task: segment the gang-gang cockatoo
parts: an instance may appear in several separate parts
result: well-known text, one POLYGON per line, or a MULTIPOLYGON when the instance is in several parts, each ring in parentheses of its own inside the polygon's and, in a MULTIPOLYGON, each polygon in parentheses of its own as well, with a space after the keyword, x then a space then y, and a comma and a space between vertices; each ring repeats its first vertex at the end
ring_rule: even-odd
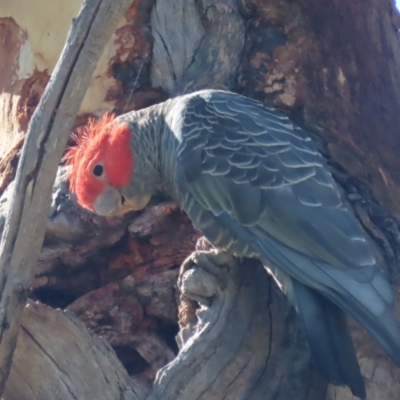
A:
POLYGON ((336 185, 321 156, 307 133, 278 111, 248 98, 224 91, 205 90, 174 98, 143 110, 128 113, 117 118, 107 115, 97 123, 90 121, 74 148, 70 149, 67 156, 72 167, 70 187, 80 205, 104 216, 114 216, 144 208, 154 195, 163 194, 178 202, 199 230, 216 246, 239 256, 259 258, 279 283, 296 309, 303 323, 317 367, 328 380, 337 385, 346 384, 358 397, 365 398, 365 388, 343 312, 349 313, 377 340, 396 364, 400 366, 400 330, 391 310, 393 298, 390 286, 380 271, 354 216, 346 207, 336 185))

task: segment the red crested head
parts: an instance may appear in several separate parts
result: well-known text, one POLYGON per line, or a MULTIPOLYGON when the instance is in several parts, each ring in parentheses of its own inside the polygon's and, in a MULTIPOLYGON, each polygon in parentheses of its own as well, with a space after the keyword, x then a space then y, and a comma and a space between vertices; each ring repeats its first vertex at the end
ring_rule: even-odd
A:
POLYGON ((72 165, 72 169, 70 177, 70 191, 76 194, 78 203, 84 207, 94 211, 94 204, 101 194, 109 187, 120 189, 128 185, 131 180, 133 169, 133 158, 131 148, 131 132, 126 124, 117 122, 116 123, 114 114, 105 114, 97 123, 94 119, 90 119, 85 127, 80 128, 74 138, 76 141, 77 145, 69 149, 64 158, 68 165, 72 165))

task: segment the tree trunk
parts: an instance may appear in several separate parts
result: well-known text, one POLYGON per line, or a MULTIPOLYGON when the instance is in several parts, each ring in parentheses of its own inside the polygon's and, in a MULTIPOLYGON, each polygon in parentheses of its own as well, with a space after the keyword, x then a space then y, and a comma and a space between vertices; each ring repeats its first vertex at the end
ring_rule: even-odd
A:
MULTIPOLYGON (((296 315, 261 267, 255 262, 235 259, 208 247, 202 240, 179 271, 179 267, 194 250, 200 235, 176 205, 163 203, 115 220, 100 218, 77 207, 69 195, 65 167, 60 167, 53 191, 53 201, 41 257, 34 270, 31 298, 54 308, 65 308, 78 317, 91 332, 109 343, 119 359, 115 358, 107 344, 88 335, 81 322, 39 304, 28 305, 4 399, 53 399, 55 389, 61 398, 87 398, 92 387, 96 398, 179 399, 354 399, 347 388, 328 387, 312 366, 309 350, 296 315), (88 363, 98 366, 86 375, 88 363)), ((400 138, 396 131, 400 123, 400 73, 399 18, 391 0, 329 0, 322 3, 315 0, 174 0, 138 0, 130 7, 102 56, 75 123, 80 126, 88 116, 111 110, 120 113, 154 104, 172 96, 203 88, 221 88, 238 92, 279 108, 312 134, 369 240, 385 273, 394 286, 396 315, 400 318, 399 258, 400 176, 400 138)), ((64 43, 70 21, 77 13, 81 1, 40 0, 40 7, 30 10, 16 2, 0 2, 0 100, 1 147, 0 152, 1 226, 10 201, 11 188, 23 136, 64 43)), ((400 391, 400 372, 358 324, 351 324, 369 400, 398 399, 400 391)))

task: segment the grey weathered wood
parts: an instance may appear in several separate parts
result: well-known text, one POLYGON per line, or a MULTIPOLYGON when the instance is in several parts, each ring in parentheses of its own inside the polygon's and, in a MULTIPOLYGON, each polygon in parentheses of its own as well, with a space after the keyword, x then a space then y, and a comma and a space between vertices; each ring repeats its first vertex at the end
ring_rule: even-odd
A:
POLYGON ((243 54, 245 41, 245 23, 239 14, 237 0, 204 0, 200 2, 181 0, 172 1, 166 0, 158 0, 153 8, 151 16, 151 23, 154 39, 154 48, 151 69, 152 86, 160 86, 171 94, 176 95, 190 92, 198 89, 211 88, 231 89, 236 82, 237 73, 240 61, 243 54))
POLYGON ((5 387, 4 397, 8 400, 74 400, 78 399, 125 400, 138 400, 144 398, 144 390, 137 384, 133 386, 131 380, 126 371, 107 342, 90 334, 84 324, 71 314, 56 310, 38 303, 30 303, 25 307, 23 320, 11 371, 5 387))
POLYGON ((153 86, 160 86, 170 92, 175 89, 178 82, 181 82, 187 70, 205 33, 196 5, 194 0, 180 0, 172 2, 165 0, 161 0, 156 2, 152 10, 151 18, 152 32, 154 40, 151 76, 153 86), (170 23, 174 20, 174 24, 170 23))
POLYGON ((287 303, 284 297, 271 282, 262 266, 257 262, 248 260, 242 263, 222 251, 213 250, 194 252, 182 267, 179 284, 183 302, 181 306, 181 330, 179 336, 181 348, 177 358, 159 371, 151 394, 146 400, 201 400, 213 399, 280 400, 298 399, 307 400, 324 398, 327 384, 311 369, 309 349, 298 323, 287 325, 287 321, 294 318, 294 312, 287 303), (191 309, 195 302, 200 306, 191 309))
POLYGON ((312 400, 325 398, 326 384, 311 367, 308 346, 299 323, 293 323, 295 316, 282 294, 271 282, 264 269, 255 261, 241 262, 233 257, 209 247, 201 239, 199 249, 182 265, 179 282, 181 295, 180 316, 181 330, 178 337, 180 351, 176 358, 159 371, 151 393, 147 395, 146 385, 138 379, 131 381, 109 345, 89 333, 83 324, 69 314, 54 310, 38 303, 30 303, 25 311, 11 372, 6 387, 4 395, 7 400, 95 399, 146 400, 192 400, 196 399, 265 400, 312 400))
POLYGON ((65 47, 38 107, 29 125, 27 138, 25 142, 17 173, 14 195, 6 222, 1 244, 0 271, 0 395, 3 391, 5 382, 8 376, 31 277, 31 270, 37 259, 42 244, 50 203, 50 195, 59 162, 79 107, 89 84, 92 74, 105 46, 120 19, 132 0, 87 0, 83 5, 79 15, 73 22, 65 47))

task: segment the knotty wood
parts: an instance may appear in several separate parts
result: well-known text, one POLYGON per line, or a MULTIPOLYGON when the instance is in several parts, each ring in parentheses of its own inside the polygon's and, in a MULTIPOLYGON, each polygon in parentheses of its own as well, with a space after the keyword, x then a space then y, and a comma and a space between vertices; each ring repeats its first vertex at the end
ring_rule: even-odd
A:
POLYGON ((182 266, 178 283, 181 294, 179 343, 180 351, 175 360, 168 364, 159 371, 153 386, 153 391, 147 400, 201 400, 216 399, 277 400, 300 399, 305 400, 324 399, 326 384, 311 366, 308 345, 299 323, 289 325, 288 321, 294 317, 294 310, 288 305, 284 296, 273 284, 262 266, 255 260, 239 260, 223 252, 209 247, 208 242, 201 238, 198 243, 198 251, 193 253, 182 266))

